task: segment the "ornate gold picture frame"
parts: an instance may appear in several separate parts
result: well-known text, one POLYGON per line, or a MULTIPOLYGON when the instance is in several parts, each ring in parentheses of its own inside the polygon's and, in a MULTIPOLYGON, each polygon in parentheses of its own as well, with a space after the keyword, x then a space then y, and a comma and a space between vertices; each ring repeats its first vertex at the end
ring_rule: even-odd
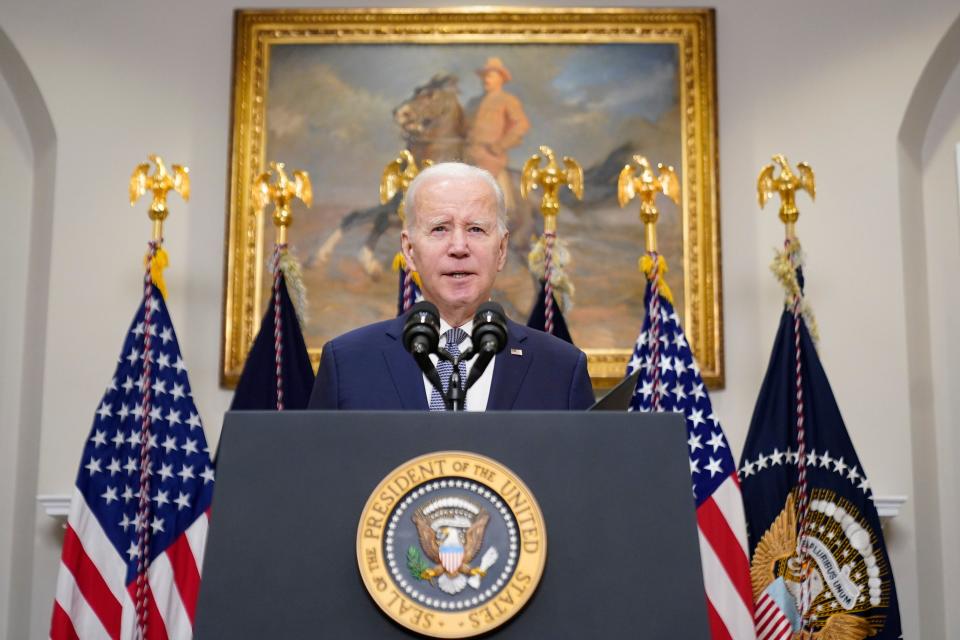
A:
MULTIPOLYGON (((569 243, 572 260, 567 270, 576 288, 573 307, 564 311, 575 343, 587 353, 594 385, 606 388, 621 379, 642 322, 644 278, 636 266, 644 244, 636 202, 621 211, 615 202, 618 171, 635 153, 675 167, 683 187, 680 207, 668 202, 661 209, 658 244, 671 269, 666 276, 705 379, 714 387, 724 384, 718 200, 714 15, 711 9, 618 9, 468 8, 463 9, 396 9, 237 11, 236 17, 221 383, 234 386, 268 303, 266 265, 273 230, 255 212, 250 192, 253 179, 273 160, 311 173, 315 203, 309 211, 296 202, 290 242, 303 262, 310 306, 304 334, 315 363, 324 342, 346 330, 396 314, 397 276, 390 271, 390 259, 399 247, 399 222, 377 208, 379 179, 385 165, 410 144, 411 117, 434 124, 450 110, 418 115, 412 105, 428 110, 423 96, 443 95, 466 114, 485 90, 477 72, 492 66, 506 70, 507 89, 521 105, 529 124, 521 140, 508 149, 504 179, 509 181, 540 143, 579 160, 586 171, 584 201, 560 208, 558 235, 569 243)), ((493 293, 516 321, 525 322, 536 290, 524 254, 542 222, 517 195, 511 211, 511 255, 493 293)))

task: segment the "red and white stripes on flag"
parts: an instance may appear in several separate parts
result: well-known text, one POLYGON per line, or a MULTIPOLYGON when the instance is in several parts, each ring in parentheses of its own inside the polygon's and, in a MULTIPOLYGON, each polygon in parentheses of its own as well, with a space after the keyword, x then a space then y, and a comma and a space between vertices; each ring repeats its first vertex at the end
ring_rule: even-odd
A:
POLYGON ((763 593, 756 603, 755 620, 758 640, 789 640, 793 634, 791 622, 779 606, 768 593, 763 593))
MULTIPOLYGON (((82 638, 123 640, 136 637, 136 610, 134 600, 135 580, 127 581, 127 562, 117 551, 88 507, 82 494, 75 489, 64 537, 64 544, 56 590, 50 635, 52 639, 82 638)), ((148 571, 148 582, 151 595, 146 638, 151 639, 191 639, 209 518, 206 512, 184 531, 171 546, 153 560, 148 571)))
POLYGON ((744 569, 749 566, 744 512, 737 476, 735 472, 728 477, 713 494, 697 507, 697 516, 700 552, 708 610, 708 619, 713 640, 729 638, 736 640, 752 640, 755 636, 753 614, 752 590, 749 573, 744 569))

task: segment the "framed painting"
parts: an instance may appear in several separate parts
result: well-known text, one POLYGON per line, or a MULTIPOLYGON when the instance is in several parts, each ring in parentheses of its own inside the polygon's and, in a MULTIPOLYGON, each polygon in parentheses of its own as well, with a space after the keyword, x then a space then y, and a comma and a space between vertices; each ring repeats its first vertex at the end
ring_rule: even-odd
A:
POLYGON ((250 192, 253 179, 273 160, 309 172, 313 185, 313 208, 296 203, 290 242, 302 263, 310 302, 304 335, 315 362, 325 341, 352 328, 396 315, 398 279, 390 267, 400 242, 397 212, 379 204, 379 182, 385 166, 407 148, 418 161, 464 159, 491 170, 506 190, 510 224, 510 255, 493 294, 513 319, 524 323, 536 298, 537 282, 526 265, 532 238, 543 231, 537 203, 519 198, 519 172, 524 163, 542 144, 579 161, 585 172, 584 198, 564 202, 558 217, 558 236, 568 243, 571 260, 567 270, 576 289, 565 317, 575 343, 587 353, 594 385, 606 388, 621 378, 642 322, 644 279, 637 266, 645 245, 638 202, 620 209, 616 194, 619 171, 636 153, 675 168, 681 183, 681 205, 662 199, 658 232, 659 248, 670 266, 667 279, 706 381, 717 387, 724 381, 717 172, 714 16, 711 9, 479 9, 243 10, 236 12, 232 133, 226 251, 222 383, 235 384, 269 299, 266 266, 274 230, 254 209, 250 192), (482 110, 489 87, 482 80, 492 68, 500 73, 499 91, 512 97, 514 130, 501 140, 484 138, 482 110))

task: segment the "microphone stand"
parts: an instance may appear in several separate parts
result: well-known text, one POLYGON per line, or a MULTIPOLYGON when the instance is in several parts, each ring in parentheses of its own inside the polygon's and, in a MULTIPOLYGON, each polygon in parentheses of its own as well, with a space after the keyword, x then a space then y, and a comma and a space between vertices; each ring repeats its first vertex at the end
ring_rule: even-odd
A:
POLYGON ((461 389, 461 377, 459 369, 459 364, 468 360, 472 357, 473 351, 472 347, 458 355, 454 355, 443 348, 438 348, 438 356, 452 364, 452 370, 449 379, 446 393, 442 394, 442 387, 437 387, 443 396, 446 407, 448 411, 465 411, 465 406, 466 388, 461 389))
MULTIPOLYGON (((466 392, 479 380, 496 354, 504 348, 508 340, 507 323, 502 307, 493 301, 482 304, 475 315, 470 347, 455 355, 444 348, 439 348, 437 337, 439 326, 433 327, 433 332, 427 331, 427 337, 433 338, 430 345, 419 338, 411 344, 407 345, 431 383, 443 398, 447 411, 465 411, 466 392), (451 363, 452 367, 446 392, 443 391, 438 371, 430 366, 429 349, 435 349, 439 358, 451 363), (476 355, 477 357, 463 386, 459 366, 463 362, 468 361, 476 355)), ((412 326, 410 331, 419 330, 416 326, 412 326)), ((434 306, 432 315, 437 316, 434 306)), ((429 304, 421 301, 420 305, 429 304)))
MULTIPOLYGON (((463 389, 461 390, 461 378, 459 370, 459 364, 470 360, 476 354, 472 346, 457 356, 451 354, 443 348, 438 348, 438 355, 452 364, 453 368, 450 376, 446 394, 442 393, 447 410, 454 411, 465 411, 465 401, 466 393, 479 379, 489 363, 497 352, 496 345, 489 342, 484 342, 479 351, 478 359, 471 368, 463 389)), ((442 392, 442 387, 435 385, 442 392)))

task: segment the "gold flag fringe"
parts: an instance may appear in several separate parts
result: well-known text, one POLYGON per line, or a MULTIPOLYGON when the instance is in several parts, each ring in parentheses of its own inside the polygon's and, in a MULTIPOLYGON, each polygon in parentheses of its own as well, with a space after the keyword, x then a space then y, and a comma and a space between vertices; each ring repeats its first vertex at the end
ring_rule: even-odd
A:
MULTIPOLYGON (((657 283, 659 294, 665 298, 672 306, 674 303, 673 295, 664 277, 668 270, 667 263, 662 255, 657 254, 657 260, 658 272, 657 283)), ((646 253, 639 258, 639 270, 650 280, 653 274, 653 268, 654 264, 650 254, 646 253)))
POLYGON ((167 297, 167 289, 163 275, 163 271, 169 264, 169 256, 165 250, 161 245, 151 259, 149 251, 144 259, 145 268, 149 260, 150 275, 153 285, 158 289, 165 301, 167 297))
MULTIPOLYGON (((393 259, 392 268, 393 271, 398 273, 402 270, 407 271, 407 263, 402 252, 397 252, 393 259)), ((412 277, 417 287, 422 290, 422 283, 418 272, 412 272, 412 277)))

